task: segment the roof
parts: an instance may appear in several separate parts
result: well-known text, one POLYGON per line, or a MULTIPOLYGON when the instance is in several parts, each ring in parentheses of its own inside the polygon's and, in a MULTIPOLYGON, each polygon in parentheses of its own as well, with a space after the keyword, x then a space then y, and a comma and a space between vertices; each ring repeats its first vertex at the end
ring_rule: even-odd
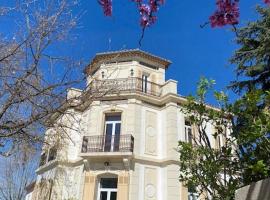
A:
POLYGON ((164 58, 159 57, 147 52, 143 51, 139 49, 131 49, 127 50, 113 51, 108 52, 98 53, 96 55, 89 65, 87 66, 86 67, 84 72, 87 74, 91 74, 99 68, 100 64, 107 62, 116 61, 117 61, 130 58, 130 59, 139 60, 137 61, 144 59, 150 62, 152 62, 158 64, 160 68, 161 67, 167 69, 171 63, 171 61, 164 58))

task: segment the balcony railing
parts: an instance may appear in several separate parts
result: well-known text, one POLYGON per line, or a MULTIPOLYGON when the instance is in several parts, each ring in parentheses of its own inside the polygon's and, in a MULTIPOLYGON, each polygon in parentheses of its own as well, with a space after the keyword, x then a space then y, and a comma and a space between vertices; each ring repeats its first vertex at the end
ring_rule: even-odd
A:
POLYGON ((162 86, 153 82, 147 81, 144 80, 140 78, 130 77, 131 78, 120 79, 122 78, 116 79, 95 80, 90 84, 89 90, 93 93, 99 93, 112 94, 122 92, 138 92, 155 96, 160 96, 162 91, 162 89, 161 91, 162 86))
POLYGON ((134 139, 132 135, 117 135, 113 136, 109 135, 100 135, 96 136, 84 136, 83 139, 82 147, 81 152, 84 153, 103 152, 133 152, 134 144, 134 139))

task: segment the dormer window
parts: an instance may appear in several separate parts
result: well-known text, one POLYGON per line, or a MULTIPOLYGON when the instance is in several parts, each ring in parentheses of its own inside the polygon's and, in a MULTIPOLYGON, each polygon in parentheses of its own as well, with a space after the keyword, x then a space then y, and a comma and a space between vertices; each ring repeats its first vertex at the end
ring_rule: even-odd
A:
POLYGON ((130 72, 130 76, 133 77, 134 75, 134 69, 131 69, 130 72))
POLYGON ((101 75, 102 79, 106 78, 105 77, 105 72, 103 71, 102 70, 101 75))

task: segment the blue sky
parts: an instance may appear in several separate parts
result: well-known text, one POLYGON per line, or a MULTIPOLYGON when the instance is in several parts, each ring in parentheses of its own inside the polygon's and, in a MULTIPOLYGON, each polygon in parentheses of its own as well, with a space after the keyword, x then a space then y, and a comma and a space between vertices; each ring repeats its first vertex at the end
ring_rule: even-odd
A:
MULTIPOLYGON (((230 31, 230 27, 217 28, 213 29, 208 26, 200 29, 200 25, 205 23, 213 12, 215 8, 215 0, 167 0, 164 6, 161 7, 157 15, 158 19, 157 23, 146 30, 141 49, 171 60, 173 63, 167 71, 166 79, 173 79, 178 81, 178 90, 181 95, 185 95, 194 94, 198 80, 202 76, 216 80, 216 89, 221 90, 225 89, 229 82, 235 79, 234 67, 229 64, 228 60, 237 47, 234 43, 235 35, 230 31)), ((135 4, 129 0, 113 0, 113 17, 105 17, 100 6, 98 5, 97 0, 81 0, 79 11, 85 12, 80 19, 78 28, 73 33, 76 38, 69 46, 60 47, 58 51, 62 51, 71 56, 83 59, 87 64, 93 58, 96 53, 101 52, 123 49, 131 49, 139 47, 138 42, 141 32, 141 28, 139 25, 139 16, 135 4)), ((244 23, 253 20, 257 17, 255 10, 255 4, 263 4, 261 0, 241 0, 241 22, 244 23)), ((2 24, 1 31, 4 32, 8 30, 11 25, 0 19, 2 24)), ((231 98, 235 99, 235 95, 229 91, 231 98)), ((209 103, 214 103, 213 99, 209 98, 209 103)), ((2 1, 8 5, 10 1, 2 1)))
MULTIPOLYGON (((233 42, 235 38, 234 34, 230 31, 230 27, 219 28, 213 29, 208 26, 202 29, 200 25, 207 21, 209 16, 215 8, 215 0, 198 0, 194 1, 186 0, 167 0, 165 5, 161 7, 158 13, 158 19, 157 23, 146 31, 141 49, 171 60, 173 63, 167 71, 166 79, 174 79, 178 81, 178 89, 180 94, 184 95, 188 95, 195 92, 196 88, 196 84, 201 76, 214 79, 216 80, 216 87, 218 90, 225 89, 229 82, 235 78, 234 67, 229 64, 228 60, 237 47, 233 42)), ((130 49, 139 47, 138 40, 140 36, 141 30, 139 26, 139 17, 135 5, 128 0, 114 0, 113 17, 105 17, 100 8, 95 0, 82 1, 82 7, 86 12, 83 16, 81 22, 81 27, 77 31, 80 48, 78 54, 85 58, 90 60, 96 52, 102 52, 110 50, 118 50, 122 48, 130 49), (108 43, 111 39, 111 44, 108 43)), ((241 8, 241 23, 256 19, 255 5, 259 3, 262 4, 261 0, 242 0, 240 4, 241 8)), ((209 98, 210 103, 214 103, 212 98, 209 98)), ((231 91, 230 97, 235 98, 231 91)))

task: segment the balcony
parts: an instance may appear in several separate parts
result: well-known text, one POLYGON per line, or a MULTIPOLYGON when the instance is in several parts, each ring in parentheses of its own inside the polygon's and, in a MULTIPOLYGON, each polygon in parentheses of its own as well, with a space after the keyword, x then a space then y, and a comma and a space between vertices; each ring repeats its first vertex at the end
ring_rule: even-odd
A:
POLYGON ((90 85, 89 90, 91 93, 110 94, 117 94, 120 92, 141 93, 154 96, 161 96, 162 92, 162 86, 153 82, 142 80, 144 79, 132 77, 131 78, 127 78, 121 79, 122 78, 116 79, 96 80, 92 81, 90 85))
POLYGON ((106 157, 115 157, 132 156, 133 152, 134 144, 134 137, 131 135, 118 135, 114 136, 108 135, 98 135, 96 136, 84 136, 83 139, 81 153, 80 157, 95 157, 99 158, 106 157))

